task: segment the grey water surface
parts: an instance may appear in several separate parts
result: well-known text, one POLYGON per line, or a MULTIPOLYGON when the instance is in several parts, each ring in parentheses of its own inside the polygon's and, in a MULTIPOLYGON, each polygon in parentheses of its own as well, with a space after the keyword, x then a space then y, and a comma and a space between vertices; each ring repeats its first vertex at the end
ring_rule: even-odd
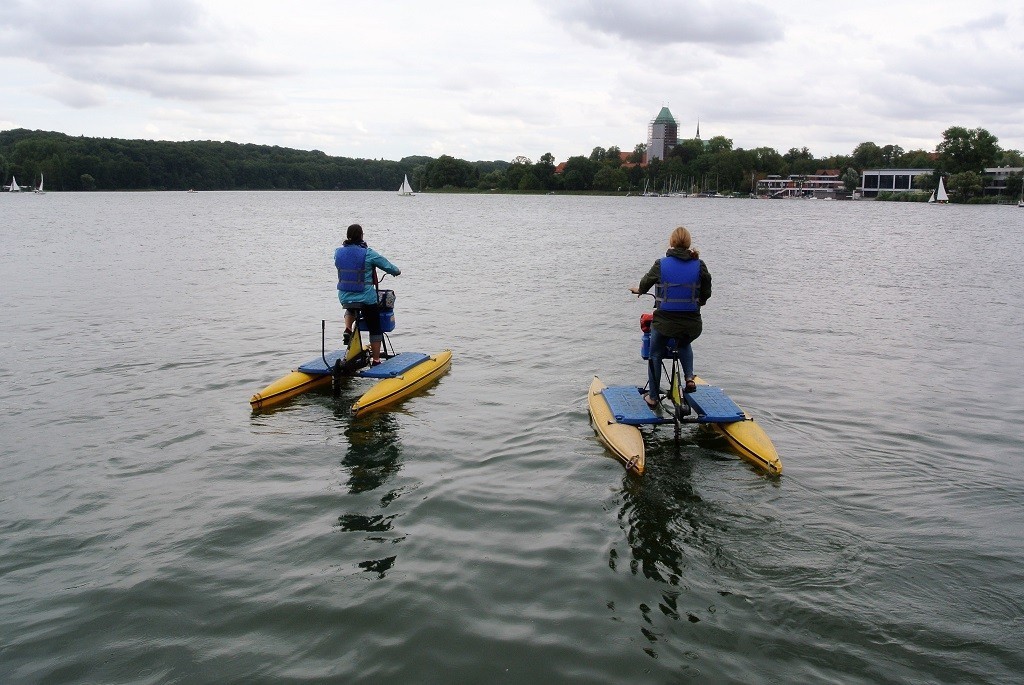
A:
POLYGON ((1019 683, 1024 675, 1024 430, 1024 211, 1014 207, 664 198, 206 192, 0 196, 0 683, 344 682, 349 683, 1019 683), (644 383, 638 319, 649 303, 628 294, 680 223, 689 227, 715 281, 695 348, 697 371, 757 417, 783 456, 783 477, 765 478, 706 432, 646 430, 648 472, 629 476, 597 440, 587 418, 586 392, 595 373, 608 383, 644 383), (352 221, 363 223, 369 243, 398 265, 395 346, 399 351, 453 351, 453 369, 433 387, 388 412, 353 421, 347 409, 368 383, 350 380, 337 401, 327 392, 304 395, 276 411, 252 414, 249 395, 320 352, 322 319, 332 348, 341 336, 331 253, 352 221))

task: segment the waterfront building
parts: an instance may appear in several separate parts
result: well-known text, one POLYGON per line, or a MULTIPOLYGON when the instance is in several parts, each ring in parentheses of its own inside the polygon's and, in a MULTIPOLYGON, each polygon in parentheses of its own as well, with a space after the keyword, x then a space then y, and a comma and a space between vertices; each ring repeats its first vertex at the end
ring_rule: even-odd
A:
POLYGON ((667 107, 662 107, 658 115, 650 123, 648 129, 647 152, 645 163, 655 159, 665 159, 667 155, 678 143, 678 124, 667 107))
POLYGON ((1007 166, 1003 167, 985 168, 982 175, 984 187, 983 191, 984 195, 997 195, 1005 193, 1008 179, 1012 176, 1020 176, 1024 171, 1024 167, 1012 167, 1007 166))
POLYGON ((840 178, 840 170, 819 170, 814 174, 793 174, 784 178, 778 175, 770 175, 763 179, 759 179, 756 184, 757 195, 777 199, 791 198, 820 199, 830 198, 835 200, 844 190, 844 185, 840 178))
POLYGON ((918 190, 914 187, 914 180, 919 176, 930 175, 934 173, 934 169, 867 169, 862 172, 861 186, 859 190, 863 198, 874 198, 881 192, 909 192, 918 190))

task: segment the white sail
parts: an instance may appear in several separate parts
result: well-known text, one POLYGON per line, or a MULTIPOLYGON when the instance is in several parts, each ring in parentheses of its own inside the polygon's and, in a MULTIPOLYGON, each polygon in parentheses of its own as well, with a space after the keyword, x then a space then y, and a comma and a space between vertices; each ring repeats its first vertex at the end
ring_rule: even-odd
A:
POLYGON ((935 198, 937 202, 942 203, 948 202, 948 196, 944 184, 943 179, 944 178, 940 177, 938 187, 935 198))
POLYGON ((933 190, 928 201, 928 203, 934 203, 936 200, 936 194, 934 190, 933 190))
POLYGON ((12 180, 10 185, 6 187, 9 192, 20 192, 21 189, 16 182, 16 178, 12 176, 12 180))
POLYGON ((406 174, 402 186, 398 189, 398 194, 402 196, 411 196, 414 194, 406 174))
POLYGON ((39 187, 35 188, 33 192, 38 194, 42 194, 45 192, 43 188, 44 184, 43 174, 40 171, 40 176, 39 187))

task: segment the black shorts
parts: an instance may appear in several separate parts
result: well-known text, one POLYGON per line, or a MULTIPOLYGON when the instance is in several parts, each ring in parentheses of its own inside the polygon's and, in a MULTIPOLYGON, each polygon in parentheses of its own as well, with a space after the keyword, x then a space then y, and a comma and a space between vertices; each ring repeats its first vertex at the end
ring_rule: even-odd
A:
POLYGON ((380 317, 380 308, 378 304, 361 304, 357 307, 347 307, 348 313, 358 318, 361 316, 366 323, 367 328, 372 341, 376 336, 376 339, 381 339, 383 334, 380 317))

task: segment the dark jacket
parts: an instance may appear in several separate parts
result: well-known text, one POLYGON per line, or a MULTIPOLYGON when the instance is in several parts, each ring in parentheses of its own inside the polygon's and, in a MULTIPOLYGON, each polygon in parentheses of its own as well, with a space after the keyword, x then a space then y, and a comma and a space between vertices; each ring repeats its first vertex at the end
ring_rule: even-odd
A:
MULTIPOLYGON (((654 314, 653 325, 658 332, 669 337, 684 338, 690 341, 695 340, 702 332, 702 322, 700 312, 667 312, 655 310, 654 314)), ((704 262, 700 259, 700 281, 698 302, 702 307, 711 296, 712 278, 704 262)), ((657 260, 640 281, 639 288, 640 293, 646 293, 656 284, 660 282, 661 277, 660 260, 657 260)), ((686 249, 672 248, 667 251, 666 256, 675 257, 685 261, 696 258, 686 249)))

